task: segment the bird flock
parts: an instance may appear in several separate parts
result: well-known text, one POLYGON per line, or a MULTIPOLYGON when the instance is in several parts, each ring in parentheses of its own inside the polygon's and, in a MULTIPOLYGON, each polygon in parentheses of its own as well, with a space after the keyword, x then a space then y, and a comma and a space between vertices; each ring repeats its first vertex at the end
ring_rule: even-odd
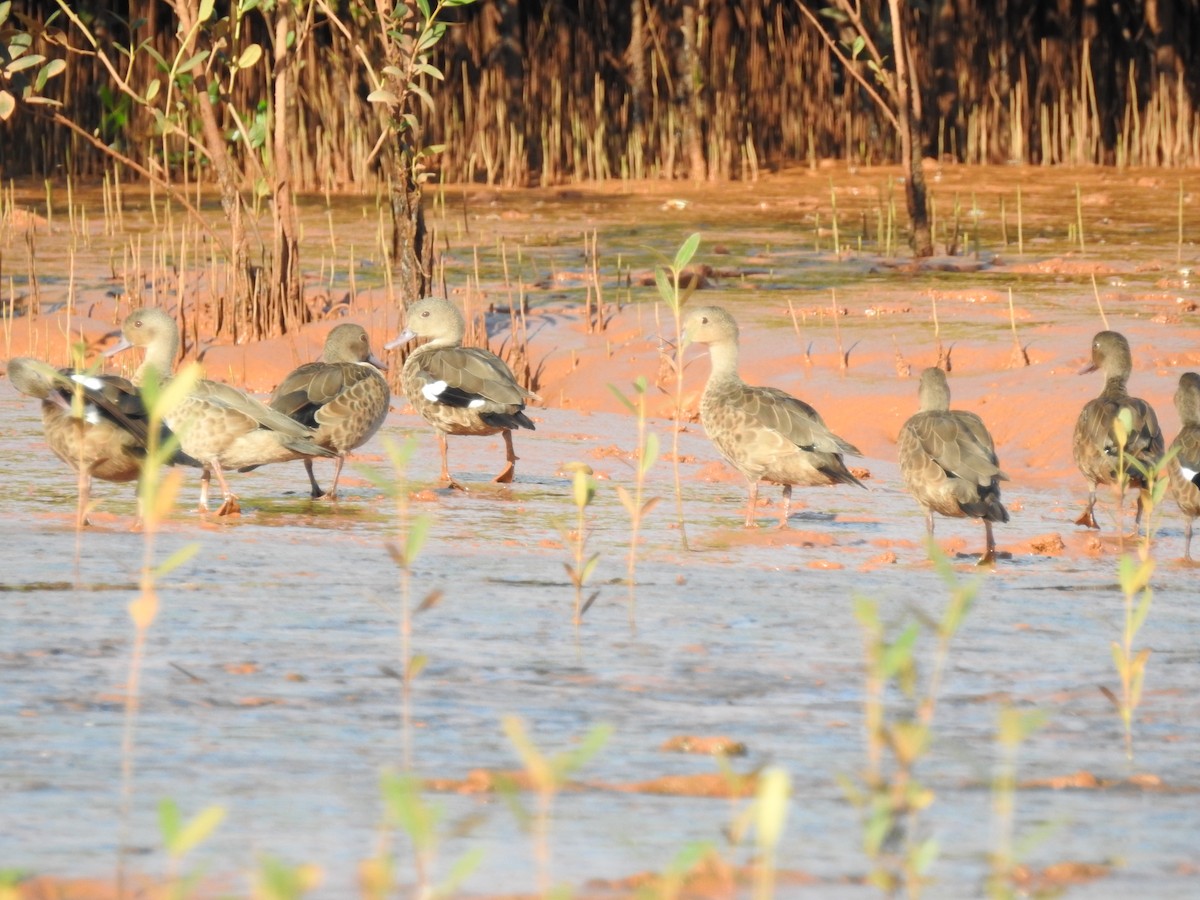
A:
MULTIPOLYGON (((289 372, 266 404, 230 385, 198 378, 156 427, 139 388, 149 379, 160 385, 171 379, 180 339, 175 319, 161 309, 143 308, 128 314, 108 357, 137 346, 145 353, 133 379, 52 366, 26 357, 9 360, 8 377, 17 390, 41 401, 45 437, 50 449, 81 476, 76 523, 86 526, 92 478, 124 483, 139 478, 150 443, 174 448, 165 462, 202 469, 199 510, 207 512, 210 481, 215 475, 222 495, 219 516, 240 510, 225 474, 289 460, 304 460, 313 498, 335 498, 345 456, 371 439, 385 421, 391 400, 383 364, 371 354, 366 330, 356 324, 340 324, 328 334, 321 358, 289 372), (314 458, 334 459, 332 488, 322 492, 313 471, 314 458)), ((782 486, 781 528, 787 525, 793 486, 842 484, 865 487, 845 463, 845 456, 861 456, 856 447, 831 431, 815 408, 779 389, 745 384, 738 374, 739 332, 735 317, 719 306, 689 309, 682 322, 683 345, 706 344, 712 365, 700 402, 700 421, 719 454, 748 480, 749 493, 745 524, 754 527, 759 483, 782 486)), ((1115 331, 1101 331, 1093 340, 1088 370, 1104 373, 1104 390, 1081 409, 1071 442, 1075 460, 1089 487, 1089 502, 1076 524, 1098 529, 1093 510, 1099 485, 1112 487, 1121 501, 1126 486, 1138 489, 1137 523, 1141 522, 1145 492, 1164 467, 1172 493, 1185 518, 1185 559, 1189 560, 1193 520, 1200 515, 1200 374, 1183 374, 1174 400, 1183 426, 1167 453, 1154 408, 1126 391, 1133 364, 1127 339, 1115 331)), ((406 399, 437 433, 443 486, 462 488, 449 472, 448 435, 503 435, 506 465, 494 480, 511 482, 517 461, 511 432, 536 427, 524 410, 538 396, 519 385, 504 362, 486 349, 462 346, 466 323, 450 301, 427 297, 408 306, 406 331, 385 346, 389 349, 423 339, 406 357, 401 380, 406 399)), ((974 412, 950 409, 950 389, 943 370, 929 367, 921 373, 917 411, 902 425, 897 444, 902 481, 924 511, 927 531, 933 535, 933 514, 981 519, 986 533, 980 564, 993 564, 997 555, 992 525, 1010 520, 999 489, 1005 478, 987 425, 974 412)))

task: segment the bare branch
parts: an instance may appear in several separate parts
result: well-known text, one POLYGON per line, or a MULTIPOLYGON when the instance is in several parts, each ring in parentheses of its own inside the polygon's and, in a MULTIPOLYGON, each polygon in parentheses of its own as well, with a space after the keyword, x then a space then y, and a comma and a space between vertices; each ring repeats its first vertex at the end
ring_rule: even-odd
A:
MULTIPOLYGON (((863 88, 895 129, 899 131, 899 121, 894 111, 889 104, 862 75, 852 61, 845 55, 826 31, 818 19, 804 4, 801 0, 796 0, 797 5, 805 16, 809 19, 829 48, 839 60, 845 69, 863 88)), ((881 59, 866 35, 863 34, 869 50, 876 59, 877 65, 881 63, 881 59)))

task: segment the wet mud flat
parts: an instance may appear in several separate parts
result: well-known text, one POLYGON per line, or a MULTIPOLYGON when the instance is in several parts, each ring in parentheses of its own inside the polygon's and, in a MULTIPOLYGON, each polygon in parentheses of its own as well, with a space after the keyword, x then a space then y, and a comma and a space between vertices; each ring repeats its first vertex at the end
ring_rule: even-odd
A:
MULTIPOLYGON (((1169 441, 1179 426, 1170 398, 1181 372, 1199 368, 1195 226, 1176 244, 1178 198, 1200 191, 1197 174, 946 170, 929 178, 943 224, 961 214, 960 252, 918 267, 870 245, 889 191, 887 172, 834 170, 769 178, 753 185, 509 192, 466 188, 437 214, 451 299, 482 313, 497 344, 521 295, 529 301, 530 360, 542 367, 536 432, 517 435, 517 482, 489 485, 504 455, 500 439, 451 439, 451 469, 472 491, 438 492, 435 438, 399 397, 385 429, 362 449, 356 464, 388 473, 384 441, 414 436, 409 511, 432 522, 411 578, 413 604, 439 590, 441 601, 415 618, 412 647, 428 661, 412 688, 412 763, 442 814, 433 879, 477 846, 485 857, 460 890, 476 896, 536 891, 539 877, 530 835, 485 773, 520 768, 502 718, 517 714, 545 753, 570 751, 594 725, 611 724, 612 737, 553 804, 550 876, 586 895, 632 894, 639 875, 667 870, 695 842, 709 842, 729 864, 747 864, 753 851, 725 836, 746 800, 651 793, 664 779, 721 778, 713 758, 662 749, 672 738, 725 735, 747 748, 729 764, 743 774, 776 764, 791 775, 794 795, 778 856, 781 897, 870 897, 861 818, 837 781, 864 769, 864 637, 852 612, 856 596, 876 599, 892 636, 918 613, 938 617, 949 591, 926 557, 922 512, 902 491, 894 462, 896 431, 915 408, 919 369, 949 356, 953 406, 981 413, 997 441, 1012 523, 996 527, 1001 559, 952 645, 929 753, 916 775, 937 794, 921 825, 942 844, 927 896, 982 895, 994 836, 998 714, 1005 705, 1046 712, 1048 722, 1017 751, 1016 837, 1034 835, 1021 859, 1076 897, 1185 896, 1200 892, 1194 845, 1200 829, 1196 571, 1179 565, 1183 524, 1168 501, 1157 536, 1153 607, 1135 646, 1151 649, 1132 766, 1125 760, 1120 719, 1100 687, 1119 691, 1110 645, 1122 635, 1118 523, 1104 506, 1099 537, 1073 526, 1086 494, 1069 452, 1073 418, 1101 384, 1076 375, 1104 310, 1134 346, 1132 392, 1153 402, 1169 441), (742 325, 745 380, 784 388, 817 406, 833 429, 863 449, 868 488, 797 489, 789 530, 776 531, 779 490, 763 488, 759 530, 743 530, 745 483, 718 458, 694 421, 679 437, 689 551, 681 549, 667 458, 651 467, 646 495, 662 498, 644 524, 632 629, 625 576, 630 524, 614 487, 631 487, 635 424, 607 387, 662 373, 661 349, 673 323, 654 299, 652 265, 699 229, 705 286, 691 302, 728 306, 742 325), (569 462, 591 464, 599 484, 587 517, 596 601, 575 629, 566 532, 575 525, 569 462), (581 310, 598 270, 611 316, 604 331, 589 332, 581 310), (831 251, 830 191, 842 214, 843 253, 831 251), (1016 188, 1024 190, 1024 248, 1015 239, 1016 188), (1012 322, 1029 365, 1014 365, 1012 322), (588 258, 586 234, 599 234, 599 261, 588 258), (1068 230, 1083 215, 1087 244, 1068 230)), ((382 846, 381 772, 402 766, 400 575, 386 547, 400 532, 395 503, 357 468, 346 471, 339 504, 310 501, 299 462, 233 476, 246 513, 230 522, 197 515, 194 472, 157 543, 156 560, 196 543, 195 558, 163 579, 143 675, 129 835, 131 868, 152 879, 166 873, 156 806, 171 797, 187 816, 217 803, 227 819, 188 861, 242 896, 264 856, 322 869, 318 898, 355 896, 359 864, 382 846)), ((97 485, 96 526, 77 536, 73 475, 44 448, 37 408, 0 381, 0 452, 5 482, 0 589, 0 866, 63 877, 111 878, 117 857, 122 733, 133 629, 128 615, 144 554, 130 486, 97 485)), ((43 313, 5 326, 5 348, 65 363, 66 332, 98 339, 137 303, 122 292, 141 281, 142 298, 177 296, 171 273, 111 273, 131 236, 89 235, 84 253, 59 227, 36 240, 43 313), (76 265, 74 310, 64 301, 76 265)), ((266 393, 290 367, 316 357, 329 326, 342 316, 366 325, 377 345, 400 325, 378 260, 358 249, 353 278, 329 262, 326 315, 289 338, 232 347, 200 337, 208 376, 266 393)), ((341 246, 378 247, 371 199, 333 198, 331 209, 307 207, 305 261, 315 269, 335 225, 341 246)), ((959 579, 972 579, 983 528, 939 518, 936 534, 959 579)), ((652 387, 649 425, 669 447, 671 396, 652 387)), ((709 363, 698 350, 686 366, 685 408, 693 411, 709 363)), ((151 244, 153 218, 132 207, 124 220, 151 244)), ((204 307, 203 280, 189 279, 188 310, 204 307)), ((398 877, 412 879, 412 855, 399 839, 398 877)), ((4 278, 25 295, 25 262, 4 278)), ((917 664, 927 669, 934 647, 923 634, 917 664)))
MULTIPOLYGON (((775 531, 776 505, 761 509, 762 529, 749 539, 740 525, 745 497, 741 481, 703 476, 713 452, 694 425, 681 438, 689 552, 680 551, 666 461, 653 468, 649 494, 664 497, 646 524, 632 630, 623 579, 629 528, 612 483, 626 478, 617 459, 591 460, 603 476, 589 518, 598 599, 575 630, 563 535, 574 515, 566 464, 596 445, 632 446, 632 422, 623 416, 558 411, 518 441, 518 481, 509 487, 485 483, 503 453, 499 439, 458 439, 451 450, 470 493, 432 491, 438 464, 433 436, 410 414, 393 414, 379 438, 416 437, 411 513, 431 516, 430 540, 413 569, 413 597, 444 591, 440 604, 416 617, 412 648, 429 659, 412 693, 414 768, 425 779, 463 779, 471 770, 520 768, 501 717, 519 715, 542 750, 561 753, 599 722, 612 725, 612 739, 555 802, 551 827, 552 877, 580 888, 664 869, 693 841, 712 842, 730 861, 747 862, 751 849, 727 847, 723 834, 741 801, 651 794, 621 789, 662 776, 716 773, 712 758, 662 751, 663 742, 680 735, 729 735, 748 750, 731 764, 741 772, 766 764, 786 767, 795 789, 778 865, 806 876, 780 882, 783 896, 867 896, 860 821, 836 780, 863 767, 863 638, 850 610, 856 594, 877 599, 887 620, 898 624, 915 608, 937 616, 948 594, 922 548, 923 519, 887 460, 867 459, 871 487, 801 490, 788 532, 775 531)), ((161 614, 150 631, 137 732, 131 837, 135 870, 152 875, 166 870, 154 813, 160 798, 173 798, 187 814, 220 803, 229 815, 194 860, 238 883, 263 854, 324 869, 323 898, 353 895, 358 863, 376 852, 381 818, 380 771, 401 766, 399 578, 384 546, 398 531, 393 502, 353 470, 337 505, 309 501, 298 462, 236 477, 246 514, 226 522, 187 511, 197 495, 193 477, 159 542, 159 558, 192 541, 200 551, 160 585, 161 614)), ((1079 485, 1009 491, 1024 507, 997 536, 1011 556, 983 578, 978 601, 952 648, 931 753, 918 772, 938 796, 924 820, 943 845, 930 896, 978 895, 994 840, 990 786, 997 758, 996 717, 1002 703, 1047 711, 1049 723, 1019 749, 1018 834, 1053 825, 1026 855, 1032 868, 1072 861, 1101 865, 1102 877, 1076 890, 1080 896, 1177 895, 1195 890, 1194 835, 1200 832, 1196 573, 1169 561, 1181 541, 1177 520, 1163 527, 1154 606, 1141 639, 1152 652, 1131 770, 1124 761, 1119 718, 1097 686, 1116 687, 1109 644, 1121 634, 1121 602, 1112 550, 1089 557, 1072 525, 1079 485), (1066 550, 1042 556, 1029 548, 1048 532, 1062 535, 1066 550)), ((1 537, 5 546, 1 784, 4 864, 64 876, 107 876, 115 863, 124 696, 132 631, 126 607, 135 593, 142 550, 129 487, 103 485, 97 526, 76 536, 72 477, 42 446, 35 411, 9 394, 0 399, 0 453, 8 461, 1 537)), ((484 861, 462 887, 467 893, 521 892, 537 887, 530 839, 496 793, 428 793, 445 815, 436 868, 442 874, 470 847, 483 847, 484 861)), ((974 523, 941 521, 938 538, 951 554, 975 551, 983 531, 974 523)), ((953 560, 959 578, 976 578, 969 557, 953 560)))

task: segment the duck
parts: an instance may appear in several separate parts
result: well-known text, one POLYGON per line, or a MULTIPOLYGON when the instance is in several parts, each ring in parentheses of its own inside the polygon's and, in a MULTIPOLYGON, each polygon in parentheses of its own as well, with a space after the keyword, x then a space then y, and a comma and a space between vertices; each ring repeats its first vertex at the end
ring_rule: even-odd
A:
POLYGON ((1141 492, 1147 487, 1144 473, 1154 470, 1163 454, 1164 441, 1155 412, 1149 402, 1128 395, 1126 385, 1132 369, 1132 357, 1127 339, 1118 332, 1105 330, 1095 334, 1091 347, 1091 361, 1080 370, 1080 375, 1100 370, 1105 375, 1105 386, 1100 395, 1083 406, 1075 426, 1073 437, 1073 454, 1078 467, 1089 483, 1089 497, 1086 509, 1074 523, 1099 530, 1094 514, 1097 485, 1112 485, 1118 494, 1118 503, 1123 499, 1125 485, 1121 483, 1120 473, 1123 468, 1128 485, 1139 489, 1135 526, 1140 523, 1143 507, 1141 492), (1122 467, 1120 447, 1113 426, 1123 411, 1128 411, 1130 426, 1124 449, 1127 460, 1122 467))
POLYGON ((320 360, 301 365, 286 376, 274 392, 268 405, 312 430, 319 445, 335 452, 335 467, 332 486, 328 492, 322 492, 314 475, 312 458, 306 457, 303 462, 310 482, 312 498, 336 500, 340 474, 347 454, 365 443, 379 430, 389 411, 390 389, 382 373, 387 367, 372 354, 368 334, 360 324, 343 323, 332 329, 327 336, 320 360))
MULTIPOLYGON (((167 425, 175 432, 185 453, 200 463, 202 472, 199 512, 207 512, 211 477, 215 474, 224 500, 217 511, 218 517, 240 513, 240 504, 225 479, 225 469, 245 469, 308 457, 335 457, 337 453, 318 444, 313 430, 230 385, 200 378, 166 418, 167 425)), ((173 317, 159 308, 137 308, 123 320, 120 341, 105 352, 110 357, 131 347, 144 348, 144 358, 132 379, 139 387, 151 371, 161 384, 171 376, 179 344, 179 329, 173 317)))
MULTIPOLYGON (((9 360, 7 373, 12 386, 21 393, 41 401, 44 434, 51 451, 80 475, 76 519, 77 527, 89 526, 91 486, 94 478, 115 483, 125 483, 140 479, 151 442, 150 417, 137 388, 128 379, 72 368, 59 369, 35 359, 19 357, 9 360)), ((175 444, 165 460, 167 464, 199 465, 175 444)), ((173 436, 166 424, 160 423, 156 446, 172 447, 173 436)))
POLYGON ((743 474, 750 487, 745 527, 754 527, 759 482, 782 485, 783 502, 779 527, 787 527, 793 486, 840 484, 866 486, 845 467, 844 455, 861 456, 857 448, 831 431, 815 408, 777 388, 746 385, 738 375, 739 328, 731 313, 718 306, 704 306, 688 311, 682 324, 683 340, 681 350, 694 343, 707 344, 712 367, 700 403, 701 421, 706 433, 724 459, 743 474))
POLYGON ((1171 453, 1168 469, 1169 482, 1173 498, 1185 517, 1185 533, 1184 560, 1189 563, 1193 562, 1190 552, 1194 519, 1200 515, 1200 374, 1188 372, 1181 375, 1174 401, 1181 423, 1181 430, 1170 446, 1171 453))
POLYGON ((995 565, 996 549, 992 527, 994 522, 1008 523, 1010 515, 1001 500, 999 482, 1008 478, 999 467, 993 440, 982 419, 974 412, 950 409, 950 392, 944 370, 931 366, 921 373, 919 389, 919 410, 905 422, 899 433, 898 452, 901 474, 906 487, 925 511, 927 534, 932 538, 934 531, 933 512, 950 517, 970 517, 982 519, 985 530, 985 549, 978 562, 980 566, 995 565))
POLYGON ((486 349, 462 346, 465 329, 464 318, 455 305, 442 298, 428 297, 415 302, 407 310, 407 329, 384 347, 394 349, 416 338, 429 339, 409 353, 404 363, 401 380, 404 392, 414 408, 437 432, 441 456, 441 482, 449 488, 466 489, 449 474, 447 435, 487 436, 501 433, 506 447, 506 466, 492 481, 508 484, 513 480, 517 458, 514 451, 512 431, 521 428, 535 430, 535 424, 524 412, 528 401, 541 401, 540 396, 518 384, 510 369, 497 355, 486 349))

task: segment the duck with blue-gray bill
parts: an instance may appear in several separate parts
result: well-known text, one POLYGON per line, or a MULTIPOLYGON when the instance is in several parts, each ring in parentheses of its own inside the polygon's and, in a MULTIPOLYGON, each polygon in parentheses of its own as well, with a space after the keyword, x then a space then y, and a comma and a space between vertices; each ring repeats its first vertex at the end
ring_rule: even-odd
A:
POLYGON ((338 483, 346 455, 368 441, 381 427, 389 410, 390 390, 382 373, 387 367, 371 353, 368 334, 361 325, 344 322, 331 330, 326 339, 320 360, 302 365, 288 374, 274 392, 268 405, 314 431, 316 443, 336 453, 334 477, 330 491, 323 492, 316 481, 311 456, 303 459, 313 498, 337 499, 338 483))
POLYGON ((402 372, 402 387, 413 408, 436 430, 441 454, 441 482, 449 487, 464 489, 449 473, 447 435, 487 436, 501 433, 506 447, 506 468, 492 480, 506 484, 513 480, 516 460, 511 432, 517 428, 534 429, 535 425, 524 412, 528 400, 540 400, 537 395, 521 386, 503 360, 487 349, 462 346, 465 330, 465 320, 457 308, 447 300, 431 297, 417 301, 407 308, 407 329, 384 347, 392 349, 420 337, 428 340, 408 353, 402 372))
POLYGON ((779 527, 787 527, 793 485, 851 484, 866 487, 844 466, 843 455, 861 455, 857 448, 830 431, 815 408, 779 389, 747 385, 738 375, 739 329, 735 320, 723 307, 707 306, 688 311, 683 322, 683 348, 693 343, 707 344, 712 368, 699 404, 702 425, 720 454, 746 478, 750 487, 745 527, 754 527, 759 482, 781 485, 783 498, 779 527))
MULTIPOLYGON (((199 511, 206 512, 211 476, 216 475, 224 499, 216 515, 231 515, 241 511, 237 498, 229 487, 224 474, 225 469, 251 469, 262 465, 316 456, 335 458, 336 452, 319 445, 312 430, 234 387, 218 382, 200 379, 194 384, 184 397, 165 417, 167 424, 177 434, 182 450, 203 466, 199 511)), ((139 386, 152 370, 159 384, 165 384, 171 377, 179 345, 178 327, 173 317, 161 309, 141 308, 129 314, 123 322, 120 342, 105 353, 111 356, 130 347, 144 347, 145 357, 132 380, 139 386)))
POLYGON ((1185 519, 1185 538, 1184 559, 1191 563, 1190 547, 1193 529, 1193 520, 1200 515, 1200 374, 1188 372, 1181 376, 1174 400, 1181 422, 1181 430, 1170 446, 1172 455, 1168 465, 1169 481, 1172 494, 1185 519))
POLYGON ((950 409, 950 391, 943 369, 932 367, 922 371, 918 393, 919 410, 904 423, 898 436, 898 456, 902 477, 907 488, 924 510, 928 535, 932 538, 934 531, 933 513, 951 517, 969 517, 982 519, 985 530, 985 550, 978 561, 978 565, 993 565, 995 560, 995 543, 992 522, 1009 522, 1009 514, 1001 500, 999 482, 1008 478, 999 467, 993 440, 981 418, 974 412, 950 409))
POLYGON ((125 378, 69 368, 58 369, 44 362, 28 358, 14 358, 8 362, 7 372, 10 383, 21 393, 41 401, 44 434, 51 451, 80 475, 76 522, 81 527, 91 524, 88 518, 92 478, 121 484, 140 479, 150 445, 168 449, 165 463, 199 466, 197 462, 182 452, 166 424, 160 422, 155 440, 151 440, 151 418, 137 388, 125 378))
POLYGON ((1113 486, 1120 506, 1126 485, 1139 489, 1135 527, 1141 520, 1143 505, 1141 493, 1147 487, 1145 473, 1156 470, 1164 451, 1164 441, 1155 412, 1149 403, 1128 394, 1126 384, 1133 368, 1129 343, 1121 333, 1103 330, 1094 336, 1091 348, 1091 361, 1080 370, 1080 375, 1100 370, 1105 375, 1105 385, 1100 395, 1084 406, 1077 420, 1073 437, 1073 453, 1078 467, 1089 483, 1089 499, 1085 510, 1075 523, 1094 529, 1099 528, 1094 516, 1097 486, 1103 484, 1113 486), (1125 432, 1123 442, 1117 428, 1125 432))

